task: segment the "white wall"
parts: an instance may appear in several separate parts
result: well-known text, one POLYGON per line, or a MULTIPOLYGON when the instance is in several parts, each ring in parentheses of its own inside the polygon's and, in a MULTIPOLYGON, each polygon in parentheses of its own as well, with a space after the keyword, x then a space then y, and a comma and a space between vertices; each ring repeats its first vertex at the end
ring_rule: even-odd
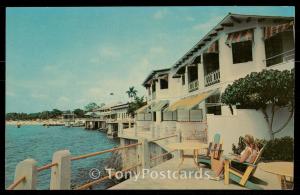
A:
POLYGON ((176 130, 177 132, 181 132, 182 138, 185 139, 189 137, 196 137, 193 135, 203 132, 207 127, 207 125, 205 123, 201 122, 176 122, 176 130))
MULTIPOLYGON (((208 134, 208 141, 211 141, 215 133, 221 133, 221 140, 223 140, 223 144, 224 154, 232 151, 232 146, 233 142, 236 145, 240 136, 244 136, 246 134, 250 134, 257 138, 262 139, 260 138, 269 139, 270 137, 268 131, 268 127, 263 115, 261 111, 257 111, 254 109, 236 109, 236 115, 217 115, 207 114, 208 134)), ((275 115, 274 122, 274 129, 278 128, 279 124, 283 124, 283 121, 286 121, 288 117, 288 111, 283 109, 275 115)), ((275 137, 289 136, 294 137, 294 118, 289 123, 287 127, 283 129, 281 133, 276 135, 275 137)))
POLYGON ((137 124, 138 131, 146 131, 144 130, 150 131, 150 125, 154 122, 150 121, 136 121, 136 126, 137 124))
POLYGON ((176 121, 163 121, 160 125, 161 135, 166 136, 171 135, 176 133, 176 121))

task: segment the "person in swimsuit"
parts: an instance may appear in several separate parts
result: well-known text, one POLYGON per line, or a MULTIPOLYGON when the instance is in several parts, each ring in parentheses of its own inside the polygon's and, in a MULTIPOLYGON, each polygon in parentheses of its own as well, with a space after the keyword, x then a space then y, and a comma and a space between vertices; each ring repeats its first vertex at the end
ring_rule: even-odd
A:
MULTIPOLYGON (((243 140, 246 145, 246 148, 242 151, 240 155, 234 158, 236 160, 240 162, 240 163, 233 161, 231 161, 231 167, 232 167, 242 172, 243 172, 246 170, 247 166, 248 165, 240 164, 244 162, 253 163, 255 160, 259 150, 255 141, 253 137, 253 136, 246 134, 243 140)), ((211 177, 211 179, 219 180, 223 178, 223 176, 222 174, 224 170, 224 164, 225 160, 223 159, 222 159, 219 166, 215 172, 216 177, 211 177)))

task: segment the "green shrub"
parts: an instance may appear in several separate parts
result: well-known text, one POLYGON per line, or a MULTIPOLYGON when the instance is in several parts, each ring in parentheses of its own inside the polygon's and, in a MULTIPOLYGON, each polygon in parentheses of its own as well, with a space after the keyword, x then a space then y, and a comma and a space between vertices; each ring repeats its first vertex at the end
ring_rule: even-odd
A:
POLYGON ((293 159, 294 140, 293 138, 286 136, 287 137, 277 138, 276 138, 273 140, 268 141, 265 150, 262 155, 263 159, 266 160, 275 160, 288 161, 292 161, 293 159))
MULTIPOLYGON (((263 145, 266 145, 264 151, 262 155, 262 160, 273 161, 292 161, 293 159, 294 139, 291 137, 287 136, 285 137, 280 138, 276 138, 273 140, 269 140, 269 141, 262 139, 256 139, 256 143, 260 149, 263 145)), ((246 146, 244 142, 243 141, 243 137, 240 137, 236 147, 236 145, 232 143, 232 149, 233 153, 238 154, 239 154, 244 150, 246 146)))

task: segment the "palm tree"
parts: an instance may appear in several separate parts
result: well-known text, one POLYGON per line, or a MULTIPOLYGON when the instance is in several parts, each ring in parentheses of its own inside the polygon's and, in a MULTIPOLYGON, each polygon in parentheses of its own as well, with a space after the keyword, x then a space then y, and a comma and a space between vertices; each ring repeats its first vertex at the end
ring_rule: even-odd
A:
POLYGON ((128 96, 131 100, 131 102, 133 98, 136 97, 137 93, 137 91, 134 87, 133 85, 131 88, 130 86, 128 91, 125 92, 129 95, 128 96))

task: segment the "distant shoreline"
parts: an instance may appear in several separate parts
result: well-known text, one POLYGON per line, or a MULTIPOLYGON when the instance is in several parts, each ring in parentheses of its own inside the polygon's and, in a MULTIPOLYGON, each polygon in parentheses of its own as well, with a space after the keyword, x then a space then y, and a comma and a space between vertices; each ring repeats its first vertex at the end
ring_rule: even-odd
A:
POLYGON ((21 121, 22 120, 18 121, 5 121, 5 124, 8 125, 18 125, 16 124, 25 125, 42 125, 46 123, 56 124, 60 123, 64 123, 62 121, 58 120, 47 120, 35 121, 27 120, 21 121))
MULTIPOLYGON (((38 121, 32 120, 18 120, 20 121, 6 120, 5 123, 7 125, 15 125, 20 124, 21 126, 28 125, 35 125, 52 124, 62 124, 65 122, 61 119, 50 119, 46 120, 36 120, 38 121)), ((82 121, 84 120, 81 118, 75 118, 75 122, 82 121)))

